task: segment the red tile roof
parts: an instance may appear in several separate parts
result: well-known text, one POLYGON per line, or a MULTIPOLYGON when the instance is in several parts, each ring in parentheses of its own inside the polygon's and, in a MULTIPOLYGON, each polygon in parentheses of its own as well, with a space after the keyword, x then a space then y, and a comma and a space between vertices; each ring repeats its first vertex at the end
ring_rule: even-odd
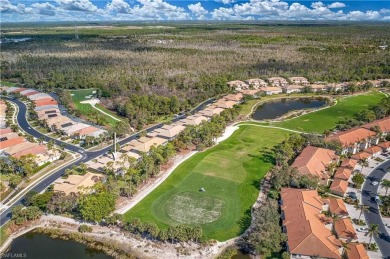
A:
POLYGON ((390 132, 390 117, 387 117, 380 120, 375 121, 364 125, 361 127, 371 130, 376 126, 382 131, 380 132, 390 132))
POLYGON ((44 145, 40 145, 33 147, 16 153, 11 156, 18 158, 19 158, 24 155, 32 154, 33 155, 37 155, 43 153, 47 151, 47 147, 44 145))
POLYGON ((341 199, 334 198, 330 198, 329 201, 329 210, 332 214, 343 215, 348 215, 348 212, 345 205, 344 201, 341 199))
POLYGON ((385 142, 380 143, 377 145, 383 149, 387 149, 390 148, 390 141, 387 141, 385 142))
POLYGON ((339 219, 334 221, 333 226, 337 236, 339 237, 337 238, 353 239, 357 239, 357 236, 354 228, 350 219, 348 218, 342 218, 344 219, 339 219))
POLYGON ((321 179, 325 180, 329 178, 329 176, 327 173, 327 166, 331 163, 338 158, 334 151, 327 149, 310 146, 307 146, 295 160, 291 166, 297 168, 299 172, 303 174, 307 174, 317 176, 321 179))
POLYGON ((325 216, 321 213, 322 209, 323 201, 315 190, 307 190, 286 188, 282 188, 281 193, 282 204, 281 206, 284 216, 283 224, 286 229, 288 239, 287 241, 290 254, 296 254, 329 258, 341 258, 339 251, 338 242, 336 238, 321 220, 325 216))
POLYGON ((344 147, 348 147, 363 140, 369 139, 368 138, 376 135, 376 133, 370 130, 363 128, 355 128, 345 131, 341 131, 334 135, 329 137, 325 138, 325 141, 339 141, 344 147))
POLYGON ((346 168, 342 167, 339 167, 336 172, 334 176, 335 179, 348 180, 352 173, 351 169, 346 168))
POLYGON ((367 253, 363 244, 359 243, 349 243, 348 245, 348 249, 346 249, 347 258, 350 259, 369 259, 369 257, 367 253))
POLYGON ((19 88, 17 89, 16 89, 12 92, 20 92, 26 90, 26 88, 19 88))
POLYGON ((371 157, 372 155, 370 153, 364 152, 360 152, 362 153, 358 153, 351 156, 351 158, 356 160, 367 159, 371 157))
POLYGON ((26 141, 25 140, 23 137, 19 137, 17 138, 16 138, 0 142, 0 148, 1 150, 15 145, 19 144, 26 141))
POLYGON ((336 179, 335 178, 330 187, 330 191, 335 194, 342 196, 344 196, 347 190, 348 184, 348 182, 344 180, 336 179))
POLYGON ((354 168, 357 164, 358 161, 354 159, 346 158, 344 159, 343 160, 341 164, 341 167, 345 167, 347 168, 354 169, 354 168))
POLYGON ((28 96, 29 96, 41 93, 37 91, 31 91, 33 92, 29 92, 23 95, 28 96))
POLYGON ((374 154, 382 152, 382 148, 377 146, 374 146, 367 148, 363 151, 370 154, 374 154))
POLYGON ((86 135, 97 131, 99 130, 98 128, 91 126, 89 127, 87 127, 74 132, 73 134, 78 134, 76 133, 80 134, 80 136, 86 135))
POLYGON ((43 98, 45 99, 35 100, 34 102, 36 106, 37 107, 49 105, 55 105, 58 103, 52 98, 43 98))
POLYGON ((9 128, 3 128, 5 129, 0 129, 0 136, 4 134, 12 133, 13 131, 9 128))

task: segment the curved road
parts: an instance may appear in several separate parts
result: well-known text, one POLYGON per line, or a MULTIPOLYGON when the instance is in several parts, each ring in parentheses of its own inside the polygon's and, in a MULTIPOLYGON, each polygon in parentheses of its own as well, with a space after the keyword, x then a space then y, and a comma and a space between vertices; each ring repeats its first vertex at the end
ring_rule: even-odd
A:
POLYGON ((378 166, 370 173, 365 182, 362 189, 362 204, 369 207, 369 211, 364 213, 365 218, 368 224, 368 225, 375 224, 379 225, 379 235, 374 237, 377 244, 384 258, 390 259, 390 235, 389 237, 390 228, 384 225, 379 210, 378 205, 375 201, 375 196, 378 194, 379 184, 375 186, 371 184, 374 180, 380 183, 386 174, 388 169, 390 166, 390 160, 386 161, 378 166))
MULTIPOLYGON (((78 159, 57 171, 44 179, 31 189, 38 192, 42 192, 44 190, 57 179, 62 176, 65 172, 65 170, 71 168, 72 166, 83 162, 84 163, 90 160, 102 155, 110 150, 111 146, 102 149, 97 151, 86 151, 83 149, 74 145, 49 137, 35 130, 28 122, 26 117, 27 113, 27 108, 26 104, 19 100, 6 97, 4 98, 18 106, 19 111, 17 115, 17 120, 20 127, 27 133, 31 135, 36 138, 41 138, 42 136, 46 142, 52 140, 58 145, 64 145, 66 149, 81 154, 81 158, 78 159)), ((6 210, 1 213, 0 218, 0 226, 4 225, 7 222, 11 219, 11 210, 13 206, 17 205, 22 203, 25 197, 23 196, 13 204, 6 210)), ((213 98, 204 102, 191 111, 190 113, 193 114, 201 110, 206 106, 216 100, 213 98)), ((121 145, 124 145, 132 140, 140 137, 140 133, 137 133, 130 136, 117 142, 121 145)), ((161 123, 146 129, 146 132, 150 132, 154 130, 163 126, 165 124, 161 123)), ((186 115, 180 115, 171 121, 175 122, 182 119, 186 117, 186 115)))

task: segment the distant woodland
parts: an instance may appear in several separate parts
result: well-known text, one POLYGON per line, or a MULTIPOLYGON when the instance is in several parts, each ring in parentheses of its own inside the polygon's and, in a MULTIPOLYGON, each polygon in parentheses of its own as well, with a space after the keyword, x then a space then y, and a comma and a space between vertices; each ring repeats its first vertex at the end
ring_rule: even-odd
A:
POLYGON ((14 27, 7 25, 2 26, 1 63, 1 78, 21 83, 48 91, 57 89, 99 88, 106 106, 131 119, 139 114, 148 113, 153 114, 179 112, 209 97, 228 92, 226 82, 230 80, 274 76, 305 76, 311 81, 323 81, 334 82, 384 78, 390 78, 390 49, 382 50, 378 46, 390 43, 390 26, 386 24, 288 24, 249 24, 211 23, 209 24, 165 24, 161 26, 140 25, 132 26, 124 24, 100 26, 90 26, 26 25, 14 27), (3 43, 5 39, 32 38, 22 42, 12 43, 3 43), (146 105, 141 102, 153 102, 153 105, 146 105), (170 99, 176 95, 178 99, 170 99))

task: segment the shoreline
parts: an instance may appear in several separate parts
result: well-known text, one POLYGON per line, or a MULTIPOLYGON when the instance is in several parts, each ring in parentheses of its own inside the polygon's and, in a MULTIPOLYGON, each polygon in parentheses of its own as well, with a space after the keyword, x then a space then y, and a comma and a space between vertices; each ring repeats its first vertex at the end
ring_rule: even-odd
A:
POLYGON ((5 253, 15 239, 29 232, 35 232, 44 234, 51 238, 60 238, 64 240, 69 240, 80 243, 103 252, 115 258, 160 258, 164 259, 179 258, 189 258, 194 259, 213 258, 220 254, 226 248, 234 244, 235 239, 230 240, 223 242, 213 241, 203 244, 190 242, 176 243, 172 244, 168 242, 164 243, 150 240, 135 235, 116 227, 110 227, 88 224, 94 230, 90 233, 79 233, 78 228, 82 223, 73 219, 55 215, 45 215, 40 219, 33 222, 29 222, 30 225, 22 228, 10 235, 0 248, 0 253, 5 253))

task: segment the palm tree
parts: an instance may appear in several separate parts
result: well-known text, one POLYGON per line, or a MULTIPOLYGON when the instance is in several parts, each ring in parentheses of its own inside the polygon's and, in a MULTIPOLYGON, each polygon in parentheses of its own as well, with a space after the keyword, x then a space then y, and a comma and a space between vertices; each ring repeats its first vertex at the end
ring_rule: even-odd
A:
POLYGON ((390 180, 385 179, 383 180, 382 181, 381 185, 384 189, 385 188, 386 191, 385 196, 387 196, 388 190, 390 187, 390 180))
POLYGON ((369 206, 361 204, 359 204, 354 207, 358 210, 360 210, 359 218, 358 218, 359 220, 359 222, 364 211, 365 212, 369 212, 369 206))
POLYGON ((370 246, 372 239, 373 236, 375 235, 375 236, 379 235, 379 225, 377 224, 373 224, 369 226, 368 231, 366 235, 370 236, 370 240, 368 245, 370 246))
POLYGON ((368 167, 369 165, 368 160, 367 158, 363 158, 359 160, 358 163, 360 166, 361 164, 361 170, 362 172, 364 167, 368 167))
POLYGON ((343 249, 341 254, 343 255, 341 256, 345 256, 346 251, 351 249, 348 247, 349 243, 350 242, 344 242, 340 240, 341 244, 343 249))

